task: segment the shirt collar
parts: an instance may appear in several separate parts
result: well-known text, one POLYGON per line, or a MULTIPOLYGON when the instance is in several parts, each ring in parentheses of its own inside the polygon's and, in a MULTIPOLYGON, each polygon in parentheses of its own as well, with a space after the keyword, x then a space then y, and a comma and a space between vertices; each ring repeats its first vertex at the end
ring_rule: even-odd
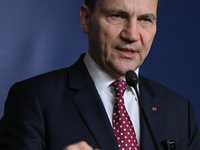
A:
MULTIPOLYGON (((115 79, 107 73, 99 66, 95 63, 89 55, 88 52, 87 52, 84 58, 84 62, 89 72, 89 73, 91 76, 98 91, 99 92, 100 92, 106 88, 112 83, 117 79, 115 79)), ((136 71, 137 77, 139 73, 139 67, 136 71)))

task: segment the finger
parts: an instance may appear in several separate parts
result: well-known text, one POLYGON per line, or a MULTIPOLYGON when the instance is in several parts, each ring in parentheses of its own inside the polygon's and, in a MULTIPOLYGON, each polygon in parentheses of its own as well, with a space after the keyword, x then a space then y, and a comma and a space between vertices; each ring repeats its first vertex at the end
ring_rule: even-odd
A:
POLYGON ((92 150, 94 149, 85 142, 86 141, 83 141, 70 145, 63 149, 64 150, 92 150))

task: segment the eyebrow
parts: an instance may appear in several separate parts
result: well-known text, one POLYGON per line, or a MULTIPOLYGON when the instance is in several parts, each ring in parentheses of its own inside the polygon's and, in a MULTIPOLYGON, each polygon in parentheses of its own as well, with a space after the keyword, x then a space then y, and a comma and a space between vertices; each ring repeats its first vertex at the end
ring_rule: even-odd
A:
POLYGON ((105 14, 109 14, 115 12, 121 14, 127 14, 128 16, 128 13, 127 12, 120 9, 113 8, 115 9, 103 9, 103 11, 105 14))
POLYGON ((140 15, 140 17, 145 18, 152 18, 153 20, 157 20, 157 18, 154 14, 150 13, 146 13, 148 14, 144 14, 140 15))
MULTIPOLYGON (((129 13, 121 9, 113 8, 115 9, 107 9, 109 10, 105 9, 102 11, 106 14, 109 14, 114 12, 125 15, 129 15, 129 13)), ((147 18, 152 18, 153 20, 157 20, 157 16, 153 15, 155 14, 149 13, 145 13, 147 14, 143 14, 138 17, 147 18)))

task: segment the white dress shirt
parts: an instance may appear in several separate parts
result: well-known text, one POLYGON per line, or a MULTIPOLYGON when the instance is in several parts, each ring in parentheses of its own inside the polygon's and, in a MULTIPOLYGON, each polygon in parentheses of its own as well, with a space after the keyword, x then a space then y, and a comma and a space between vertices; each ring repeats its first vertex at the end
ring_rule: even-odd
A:
MULTIPOLYGON (((114 103, 115 100, 114 97, 115 92, 113 87, 109 85, 112 83, 116 80, 108 74, 94 62, 91 58, 87 52, 84 58, 84 59, 84 61, 86 66, 93 80, 97 90, 100 96, 106 111, 111 124, 112 126, 112 119, 114 103)), ((138 145, 140 145, 140 121, 139 116, 140 118, 139 111, 139 104, 137 100, 136 92, 135 91, 133 87, 127 86, 127 90, 125 90, 124 96, 124 100, 125 106, 130 117, 136 133, 136 137, 138 141, 138 145)), ((138 76, 139 69, 138 70, 137 68, 136 73, 138 76)))

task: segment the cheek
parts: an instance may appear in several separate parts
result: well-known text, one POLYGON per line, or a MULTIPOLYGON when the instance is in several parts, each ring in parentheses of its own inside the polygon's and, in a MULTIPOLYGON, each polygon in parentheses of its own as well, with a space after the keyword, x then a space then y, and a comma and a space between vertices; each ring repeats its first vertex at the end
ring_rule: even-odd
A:
POLYGON ((119 27, 114 25, 109 25, 108 23, 104 23, 103 25, 102 23, 101 30, 102 28, 101 35, 102 39, 108 46, 114 44, 114 42, 116 42, 120 34, 120 30, 121 31, 119 27))
POLYGON ((142 40, 143 50, 147 53, 148 53, 150 49, 154 39, 155 33, 154 29, 153 31, 150 31, 146 32, 148 31, 144 32, 144 33, 142 37, 142 39, 141 42, 142 40))
POLYGON ((149 53, 151 48, 152 43, 155 35, 155 32, 144 32, 147 34, 143 34, 146 36, 142 36, 141 40, 143 49, 142 52, 141 56, 142 62, 143 62, 149 53))

